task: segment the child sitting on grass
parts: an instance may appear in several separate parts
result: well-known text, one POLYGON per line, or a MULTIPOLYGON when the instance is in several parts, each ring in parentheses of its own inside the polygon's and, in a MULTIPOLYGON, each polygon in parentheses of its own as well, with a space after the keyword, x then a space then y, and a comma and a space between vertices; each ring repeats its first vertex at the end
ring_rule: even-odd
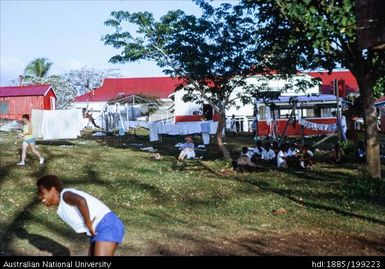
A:
POLYGON ((241 152, 240 157, 238 157, 236 161, 233 161, 233 167, 235 171, 240 172, 251 172, 256 170, 256 166, 251 160, 251 156, 249 155, 249 151, 248 147, 243 147, 241 152))
POLYGON ((332 149, 330 154, 331 162, 335 164, 339 164, 342 163, 343 159, 345 155, 345 154, 341 147, 339 143, 336 143, 332 149))
POLYGON ((45 175, 37 181, 38 191, 38 199, 48 207, 53 206, 58 206, 57 213, 61 219, 74 229, 78 233, 86 233, 90 238, 90 245, 88 254, 91 256, 113 256, 118 245, 122 242, 124 234, 124 227, 121 221, 106 205, 96 198, 89 194, 75 189, 64 188, 61 180, 56 175, 45 175))
POLYGON ((191 136, 186 136, 185 139, 186 143, 183 144, 181 148, 181 151, 178 157, 178 160, 189 159, 193 159, 196 157, 194 147, 195 149, 195 145, 194 144, 191 136))

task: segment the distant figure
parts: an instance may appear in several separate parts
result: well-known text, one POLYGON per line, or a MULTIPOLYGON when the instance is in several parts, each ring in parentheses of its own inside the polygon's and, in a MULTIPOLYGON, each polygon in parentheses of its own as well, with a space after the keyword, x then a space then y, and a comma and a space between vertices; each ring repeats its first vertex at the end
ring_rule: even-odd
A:
POLYGON ((300 158, 299 160, 300 155, 300 151, 298 145, 294 143, 288 143, 287 145, 287 149, 286 154, 288 167, 297 168, 301 167, 300 166, 300 158))
POLYGON ((311 152, 308 145, 304 145, 301 150, 299 154, 300 163, 300 167, 306 169, 306 168, 311 169, 314 163, 313 158, 314 155, 312 151, 311 152))
POLYGON ((276 154, 275 153, 271 148, 271 144, 268 142, 266 142, 264 147, 265 151, 262 152, 261 159, 265 162, 269 163, 273 163, 274 162, 276 158, 276 154))
POLYGON ((251 160, 251 156, 250 156, 248 147, 243 147, 241 153, 240 157, 238 158, 236 162, 235 169, 238 172, 250 172, 255 171, 256 167, 256 166, 251 160))
POLYGON ((341 121, 341 125, 342 137, 345 142, 347 139, 346 140, 347 127, 347 123, 345 115, 342 114, 341 116, 340 123, 341 121))
POLYGON ((32 151, 39 159, 40 166, 44 163, 44 159, 41 155, 39 151, 37 151, 35 147, 36 141, 32 134, 32 124, 31 122, 28 114, 24 114, 22 117, 23 123, 23 132, 17 136, 21 138, 23 138, 22 151, 21 162, 17 163, 17 165, 22 166, 26 165, 25 164, 26 154, 28 147, 30 147, 32 151))
POLYGON ((341 163, 345 155, 345 154, 341 147, 339 143, 336 143, 332 150, 331 151, 330 155, 331 161, 332 163, 339 164, 341 163))
POLYGON ((272 144, 272 149, 275 153, 277 156, 279 151, 280 150, 278 141, 274 140, 272 144))
POLYGON ((358 143, 358 145, 356 151, 356 158, 359 163, 364 163, 366 160, 366 151, 364 143, 361 139, 358 143))
POLYGON ((281 144, 279 151, 277 155, 277 167, 280 168, 286 168, 288 167, 287 162, 286 150, 286 146, 284 143, 282 146, 281 144))
POLYGON ((124 233, 124 226, 121 220, 103 203, 95 197, 85 192, 76 189, 68 188, 64 188, 63 183, 56 175, 45 175, 37 181, 38 193, 38 199, 48 207, 53 206, 57 206, 57 213, 61 219, 78 233, 83 233, 88 235, 90 244, 89 249, 89 256, 113 256, 118 245, 123 241, 124 233))
POLYGON ((255 118, 251 124, 252 134, 253 141, 254 139, 255 141, 258 140, 257 131, 258 128, 257 127, 258 121, 256 116, 255 118))
POLYGON ((194 151, 195 146, 194 144, 191 136, 186 136, 185 139, 186 143, 183 144, 181 148, 181 151, 178 157, 178 160, 189 159, 194 159, 196 155, 195 154, 195 149, 194 151))
POLYGON ((263 148, 262 145, 262 141, 260 140, 258 140, 256 146, 253 151, 254 155, 254 157, 256 160, 260 160, 262 157, 262 155, 265 150, 264 146, 263 148))
POLYGON ((235 135, 237 132, 237 125, 235 117, 235 115, 232 115, 232 117, 230 123, 230 132, 234 133, 235 135))

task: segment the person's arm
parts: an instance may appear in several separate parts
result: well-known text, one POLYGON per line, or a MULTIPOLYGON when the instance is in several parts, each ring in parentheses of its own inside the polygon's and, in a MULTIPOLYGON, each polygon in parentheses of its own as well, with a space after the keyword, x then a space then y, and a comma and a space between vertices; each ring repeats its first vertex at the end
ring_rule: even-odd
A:
POLYGON ((86 226, 89 230, 92 236, 95 236, 96 234, 92 224, 95 219, 91 221, 90 217, 89 210, 87 203, 84 197, 69 191, 67 191, 63 194, 63 198, 66 203, 73 206, 76 206, 79 210, 81 214, 82 215, 86 226))

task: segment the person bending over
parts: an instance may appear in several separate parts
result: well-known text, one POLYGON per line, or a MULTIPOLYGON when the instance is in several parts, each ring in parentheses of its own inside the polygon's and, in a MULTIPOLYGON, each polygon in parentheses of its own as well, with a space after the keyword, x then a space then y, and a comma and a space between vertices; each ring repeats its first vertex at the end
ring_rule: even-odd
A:
POLYGON ((68 188, 64 188, 62 181, 56 175, 47 175, 42 177, 37 181, 38 193, 38 199, 48 207, 53 206, 57 206, 57 213, 61 219, 71 227, 78 233, 86 233, 89 237, 90 244, 88 254, 90 256, 113 256, 118 245, 122 242, 124 235, 124 226, 121 220, 103 203, 98 199, 87 193, 76 189, 68 188))

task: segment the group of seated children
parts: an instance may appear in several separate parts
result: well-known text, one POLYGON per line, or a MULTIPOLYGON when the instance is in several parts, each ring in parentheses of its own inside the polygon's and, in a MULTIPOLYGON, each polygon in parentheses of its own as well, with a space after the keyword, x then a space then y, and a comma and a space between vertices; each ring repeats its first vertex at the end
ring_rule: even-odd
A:
POLYGON ((283 144, 279 146, 278 142, 273 142, 272 146, 270 142, 266 142, 264 146, 262 145, 262 141, 258 140, 255 148, 251 148, 243 147, 241 155, 234 164, 234 167, 237 171, 242 170, 248 170, 244 168, 247 167, 254 168, 258 164, 262 164, 262 165, 267 163, 274 164, 279 168, 285 168, 289 167, 298 168, 306 168, 311 169, 314 163, 313 158, 314 155, 312 151, 310 151, 309 146, 305 145, 300 149, 296 144, 283 144))
POLYGON ((278 168, 285 168, 292 167, 290 168, 312 169, 314 162, 313 158, 315 154, 310 150, 308 145, 304 145, 301 149, 295 144, 282 144, 279 148, 276 159, 276 163, 278 168))
MULTIPOLYGON (((262 146, 262 141, 258 140, 255 148, 243 147, 241 155, 233 164, 235 170, 239 171, 242 170, 254 170, 257 164, 261 164, 262 165, 268 163, 275 165, 279 168, 289 168, 312 169, 314 162, 314 154, 306 143, 300 150, 298 145, 293 143, 288 143, 280 145, 275 141, 271 146, 270 142, 266 142, 264 146, 262 146), (249 167, 252 169, 247 169, 244 167, 249 167)), ((330 153, 330 162, 334 164, 341 164, 344 160, 345 154, 339 143, 336 143, 333 147, 330 153)), ((366 159, 366 153, 364 143, 363 141, 359 141, 356 150, 356 161, 363 163, 366 159)))

